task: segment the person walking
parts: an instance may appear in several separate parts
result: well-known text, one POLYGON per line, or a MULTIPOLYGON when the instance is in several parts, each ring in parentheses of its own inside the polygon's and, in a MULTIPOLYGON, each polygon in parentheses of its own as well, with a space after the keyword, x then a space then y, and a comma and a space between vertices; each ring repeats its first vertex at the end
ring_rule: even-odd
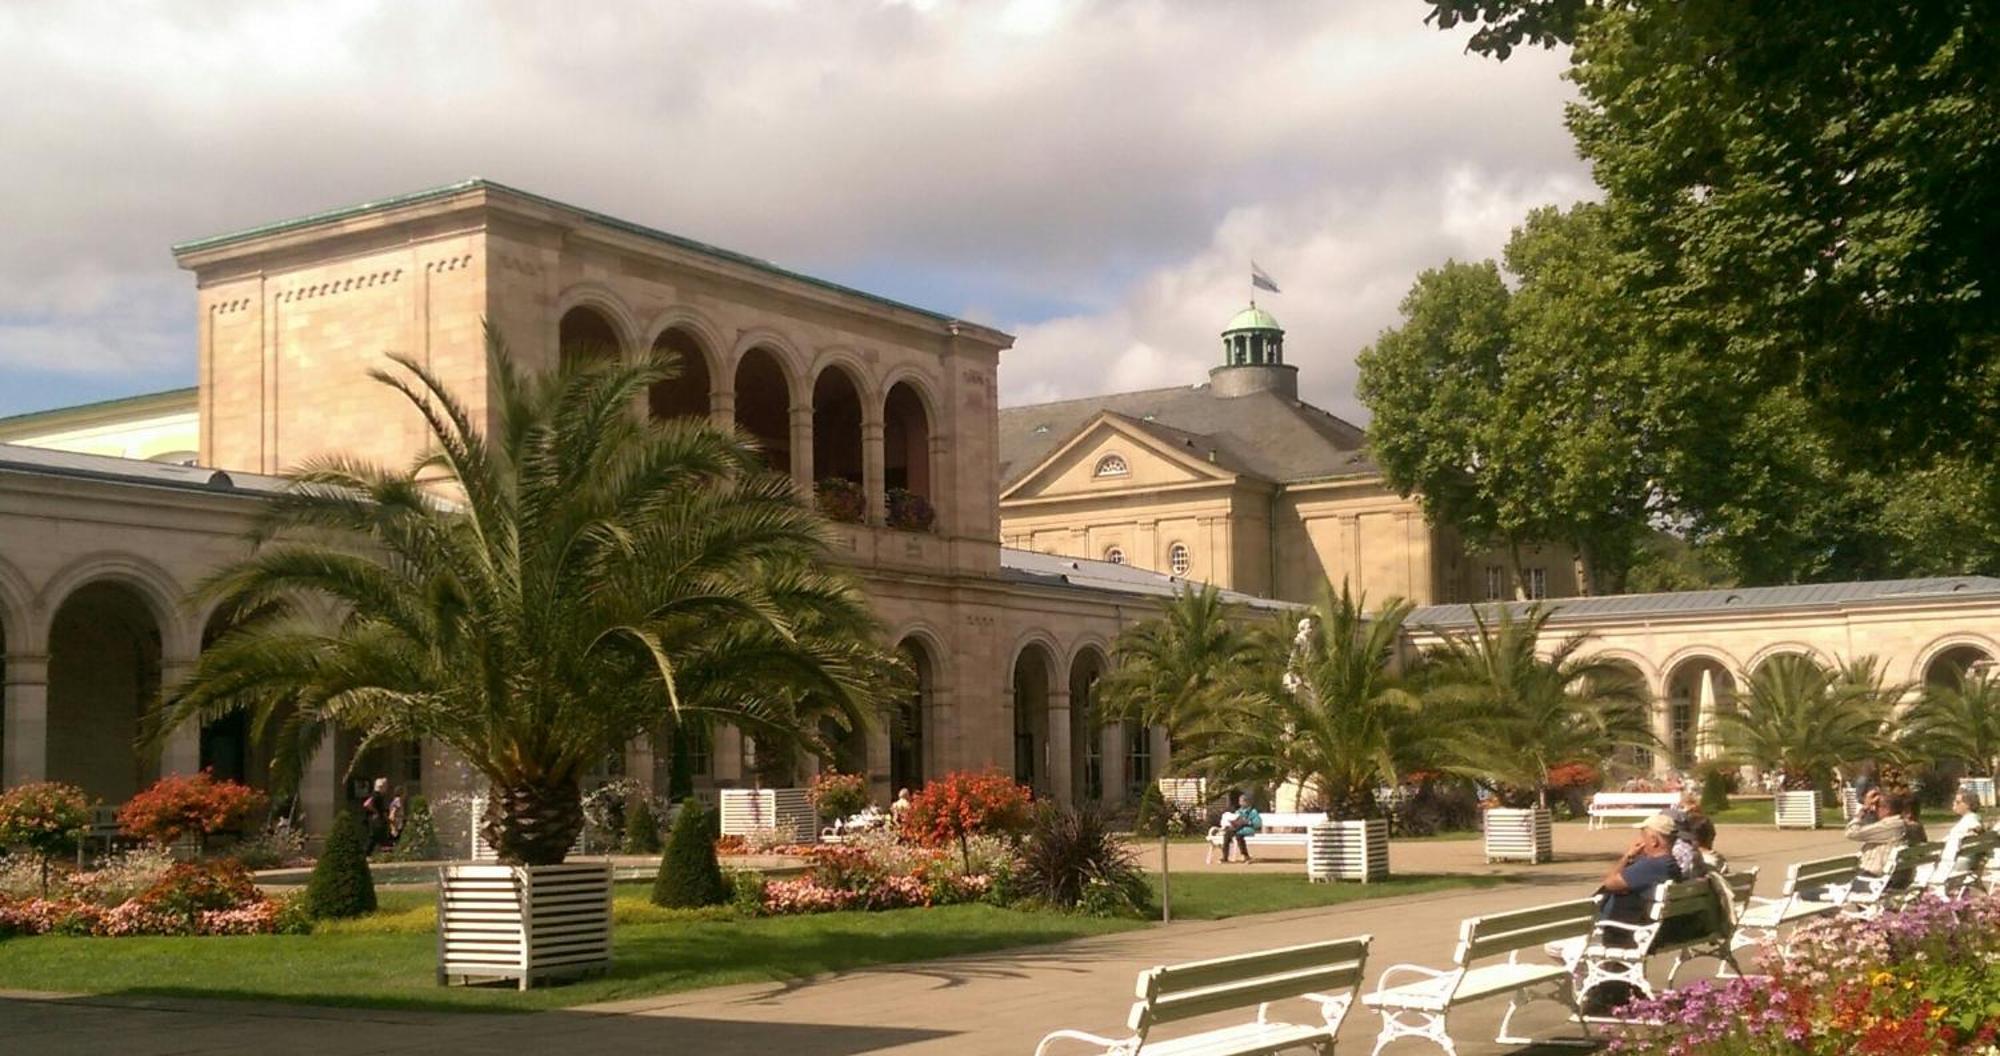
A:
POLYGON ((370 792, 360 806, 368 836, 368 853, 372 855, 377 849, 391 844, 389 813, 391 799, 388 778, 379 776, 374 781, 370 792))

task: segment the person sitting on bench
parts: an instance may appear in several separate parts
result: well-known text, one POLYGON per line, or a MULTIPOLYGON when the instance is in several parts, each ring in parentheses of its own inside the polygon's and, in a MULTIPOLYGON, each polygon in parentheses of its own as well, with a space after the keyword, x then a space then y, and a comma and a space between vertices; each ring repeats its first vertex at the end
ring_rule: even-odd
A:
MULTIPOLYGON (((1601 896, 1600 919, 1638 925, 1647 919, 1649 904, 1657 885, 1683 879, 1672 849, 1679 826, 1673 817, 1660 813, 1638 824, 1639 835, 1601 881, 1596 893, 1601 896)), ((1599 1015, 1625 1004, 1633 996, 1630 986, 1616 981, 1600 984, 1587 995, 1586 1015, 1599 1015)), ((1605 946, 1631 945, 1631 936, 1622 929, 1605 929, 1600 933, 1605 946)))
POLYGON ((1248 864, 1252 859, 1247 847, 1247 837, 1261 831, 1262 818, 1254 806, 1244 800, 1239 793, 1231 792, 1230 797, 1230 813, 1233 817, 1225 816, 1222 844, 1222 860, 1226 863, 1230 861, 1230 848, 1233 840, 1240 852, 1242 861, 1248 864))

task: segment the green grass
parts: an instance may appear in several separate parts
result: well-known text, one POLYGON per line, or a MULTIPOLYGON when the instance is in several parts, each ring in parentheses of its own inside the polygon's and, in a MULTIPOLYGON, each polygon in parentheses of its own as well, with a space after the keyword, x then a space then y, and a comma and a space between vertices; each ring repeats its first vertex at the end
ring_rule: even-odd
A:
MULTIPOLYGON (((737 983, 786 980, 831 971, 1000 950, 1149 927, 1146 922, 971 905, 875 913, 838 913, 776 918, 738 918, 726 910, 666 911, 647 903, 644 884, 619 884, 614 897, 616 959, 608 976, 522 993, 507 987, 436 986, 433 898, 429 891, 384 891, 379 912, 358 920, 323 923, 312 936, 93 938, 40 937, 0 940, 0 989, 188 996, 390 1008, 527 1011, 646 996, 737 983)), ((1205 920, 1500 883, 1494 877, 1410 876, 1375 884, 1308 884, 1300 875, 1191 873, 1172 877, 1175 919, 1205 920)))

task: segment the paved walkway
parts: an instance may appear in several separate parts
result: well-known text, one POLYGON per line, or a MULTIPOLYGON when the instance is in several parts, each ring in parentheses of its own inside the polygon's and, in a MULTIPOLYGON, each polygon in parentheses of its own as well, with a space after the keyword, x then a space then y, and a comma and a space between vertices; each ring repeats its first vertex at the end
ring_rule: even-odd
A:
MULTIPOLYGON (((1574 896, 1589 889, 1630 831, 1589 832, 1566 824, 1557 828, 1558 863, 1529 869, 1492 867, 1528 876, 1526 882, 1497 889, 1440 893, 1217 922, 1187 923, 1028 949, 860 970, 786 983, 734 986, 535 1015, 382 1012, 162 999, 0 996, 0 1051, 52 1054, 274 1053, 309 1045, 345 1055, 474 1052, 694 1053, 826 1056, 882 1051, 907 1056, 1027 1056, 1043 1033, 1062 1026, 1115 1033, 1123 1021, 1135 973, 1146 966, 1361 933, 1374 934, 1369 975, 1399 961, 1439 965, 1449 959, 1460 918, 1574 896)), ((1777 832, 1768 828, 1729 826, 1719 842, 1740 866, 1763 866, 1760 891, 1774 891, 1784 864, 1842 847, 1838 832, 1777 832)), ((1391 857, 1397 872, 1487 871, 1477 840, 1395 843, 1391 857)), ((1453 1018, 1463 1056, 1509 1051, 1488 1041, 1505 1002, 1487 1002, 1453 1018)), ((1342 1052, 1367 1053, 1379 1022, 1358 1010, 1341 1034, 1342 1052)), ((1561 1031, 1560 1013, 1548 1007, 1516 1022, 1527 1030, 1561 1031)), ((1175 845, 1174 868, 1201 867, 1200 845, 1175 845)), ((1297 871, 1298 864, 1258 863, 1228 869, 1297 871)), ((1407 1040, 1384 1055, 1436 1051, 1407 1040)))

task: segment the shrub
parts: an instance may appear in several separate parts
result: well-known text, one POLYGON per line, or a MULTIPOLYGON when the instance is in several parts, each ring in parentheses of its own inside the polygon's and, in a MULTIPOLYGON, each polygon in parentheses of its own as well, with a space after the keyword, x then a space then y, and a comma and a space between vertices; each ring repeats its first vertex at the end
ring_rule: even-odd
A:
POLYGON ((1021 895, 1061 908, 1074 909, 1087 903, 1094 910, 1123 916, 1141 911, 1150 900, 1150 890, 1133 852, 1119 838, 1094 807, 1075 808, 1046 802, 1036 811, 1032 830, 1023 843, 1013 881, 1021 895))
POLYGON ((809 791, 810 798, 820 818, 830 820, 845 819, 861 812, 868 804, 868 779, 862 774, 845 774, 830 770, 820 774, 815 778, 809 791))
POLYGON ((55 859, 75 852, 80 838, 92 821, 92 802, 82 790, 70 785, 54 782, 39 782, 18 786, 0 795, 0 848, 17 847, 26 849, 39 863, 39 885, 43 896, 47 894, 50 865, 55 859))
POLYGON ((395 861, 434 861, 446 858, 438 832, 437 820, 425 796, 415 796, 410 799, 404 826, 391 856, 395 861))
POLYGON ((351 811, 340 811, 336 815, 306 889, 305 909, 314 919, 337 919, 361 916, 373 912, 377 907, 376 894, 367 857, 366 838, 361 820, 351 811))
POLYGON ((904 816, 904 833, 929 847, 957 844, 969 869, 968 837, 981 834, 1014 835, 1027 828, 1030 818, 1031 791, 991 768, 981 773, 951 772, 929 783, 911 799, 911 806, 904 816))
POLYGON ((1447 831, 1470 831, 1478 829, 1480 824, 1479 802, 1470 783, 1462 779, 1438 777, 1417 783, 1413 792, 1394 807, 1394 830, 1405 836, 1428 836, 1447 831))
POLYGON ((1158 837, 1167 834, 1168 816, 1166 805, 1155 783, 1148 782, 1142 790, 1137 802, 1133 826, 1133 834, 1144 837, 1158 837))
POLYGON ((1700 809, 1705 814, 1713 816, 1729 809, 1730 804, 1728 775, 1720 768, 1711 767, 1702 774, 1700 794, 1700 809))
POLYGON ((206 770, 194 775, 169 775, 133 797, 117 814, 121 832, 163 846, 171 845, 185 836, 194 836, 201 847, 213 834, 245 831, 256 817, 269 807, 266 796, 237 782, 216 779, 206 770))
POLYGON ((734 909, 746 916, 754 916, 762 913, 766 891, 766 882, 762 873, 752 870, 729 871, 726 878, 732 893, 731 902, 734 909))
POLYGON ((661 847, 659 828, 648 798, 641 796, 635 798, 627 814, 623 853, 634 855, 648 855, 660 853, 661 847))
POLYGON ((929 531, 935 523, 936 513, 934 506, 925 496, 900 488, 890 488, 886 494, 886 523, 890 528, 908 531, 929 531))
POLYGON ((105 907, 111 907, 138 896, 155 885, 177 864, 172 854, 164 848, 145 846, 106 858, 94 870, 75 874, 69 878, 68 889, 73 896, 105 907))
POLYGON ((248 870, 239 862, 229 859, 208 862, 175 864, 150 887, 129 902, 144 912, 181 921, 186 931, 193 931, 200 916, 205 912, 239 910, 264 900, 248 870))
POLYGON ((285 866, 304 859, 304 834, 292 826, 288 820, 281 818, 230 848, 229 856, 253 871, 285 866))
POLYGON ((730 900, 732 892, 724 882, 704 811, 697 801, 685 801, 676 820, 655 881, 652 900, 656 905, 672 908, 692 908, 722 904, 730 900))
POLYGON ((831 477, 818 481, 815 495, 817 509, 829 520, 846 523, 861 523, 866 517, 866 496, 859 484, 845 478, 831 477))

